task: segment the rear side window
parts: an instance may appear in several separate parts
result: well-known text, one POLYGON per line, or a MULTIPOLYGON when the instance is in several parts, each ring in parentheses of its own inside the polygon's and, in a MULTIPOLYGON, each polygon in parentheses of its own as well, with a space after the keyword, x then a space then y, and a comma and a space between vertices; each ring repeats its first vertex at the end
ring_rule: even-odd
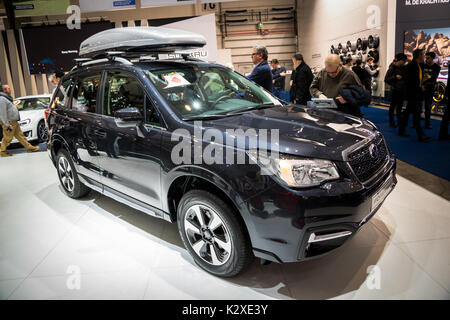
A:
POLYGON ((72 86, 72 79, 66 79, 58 88, 56 94, 55 94, 53 103, 51 107, 52 108, 65 108, 67 105, 70 94, 70 93, 72 86))
POLYGON ((96 113, 97 103, 97 96, 101 78, 101 73, 97 74, 93 74, 83 77, 79 77, 73 90, 72 99, 72 109, 81 112, 96 113))

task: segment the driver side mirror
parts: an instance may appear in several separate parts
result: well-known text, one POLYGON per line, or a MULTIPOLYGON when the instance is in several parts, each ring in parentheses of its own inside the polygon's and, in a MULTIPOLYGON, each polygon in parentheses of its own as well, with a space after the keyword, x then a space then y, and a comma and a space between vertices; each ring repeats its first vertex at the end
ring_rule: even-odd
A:
POLYGON ((124 108, 114 112, 115 119, 116 118, 118 118, 124 121, 136 122, 143 121, 143 117, 140 112, 139 109, 135 108, 124 108))

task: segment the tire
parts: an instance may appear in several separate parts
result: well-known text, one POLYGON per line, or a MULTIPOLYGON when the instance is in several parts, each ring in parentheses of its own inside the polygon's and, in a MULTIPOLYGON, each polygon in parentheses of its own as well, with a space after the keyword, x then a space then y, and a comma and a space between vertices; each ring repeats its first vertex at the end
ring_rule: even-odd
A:
POLYGON ((37 132, 38 142, 41 143, 46 142, 47 140, 47 128, 46 128, 44 120, 41 120, 38 124, 37 128, 37 132))
POLYGON ((232 277, 238 274, 248 266, 253 259, 253 254, 250 241, 246 235, 247 234, 243 226, 234 213, 233 209, 218 197, 205 191, 199 190, 194 190, 185 194, 182 198, 178 207, 177 220, 179 232, 185 246, 195 261, 201 268, 214 275, 222 277, 232 277), (200 224, 199 214, 204 223, 200 224), (219 253, 212 256, 213 251, 219 253), (202 224, 204 228, 200 228, 202 224))
POLYGON ((67 196, 74 199, 78 199, 84 197, 89 193, 90 189, 80 182, 75 167, 69 154, 66 150, 63 149, 58 152, 56 163, 58 176, 62 187, 67 196))

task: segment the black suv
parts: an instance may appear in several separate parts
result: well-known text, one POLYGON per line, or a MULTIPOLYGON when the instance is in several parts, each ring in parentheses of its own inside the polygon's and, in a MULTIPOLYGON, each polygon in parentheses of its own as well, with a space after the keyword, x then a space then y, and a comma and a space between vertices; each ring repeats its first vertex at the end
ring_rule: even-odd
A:
POLYGON ((236 72, 219 65, 182 58, 177 60, 129 59, 114 57, 81 63, 63 78, 53 97, 47 121, 49 132, 48 150, 64 190, 72 198, 83 197, 92 189, 153 216, 178 224, 180 235, 187 249, 200 267, 213 274, 226 277, 237 275, 255 257, 280 263, 295 262, 320 256, 339 247, 356 233, 376 212, 397 183, 395 175, 396 161, 380 132, 370 122, 332 110, 284 104, 263 89, 236 72), (244 136, 251 129, 258 132, 277 132, 278 141, 271 140, 267 152, 277 149, 278 157, 262 163, 250 150, 252 137, 244 136), (244 155, 245 164, 235 164, 225 161, 209 163, 194 158, 198 148, 205 150, 212 146, 226 148, 222 155, 214 148, 214 156, 228 160, 244 155), (193 142, 183 149, 179 142, 183 140, 193 142), (207 130, 214 130, 216 139, 212 139, 207 130), (216 134, 224 136, 219 144, 216 134), (184 160, 174 159, 174 152, 184 160))

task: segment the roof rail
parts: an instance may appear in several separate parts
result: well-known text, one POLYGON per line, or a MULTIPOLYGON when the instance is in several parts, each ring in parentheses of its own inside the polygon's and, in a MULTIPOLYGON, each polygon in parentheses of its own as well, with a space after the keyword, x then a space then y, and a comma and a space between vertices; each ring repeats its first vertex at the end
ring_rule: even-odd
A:
POLYGON ((115 51, 110 51, 112 52, 107 52, 105 53, 106 57, 98 57, 97 59, 93 58, 78 58, 74 59, 74 60, 76 64, 71 70, 72 71, 76 70, 79 67, 92 65, 96 64, 103 63, 110 61, 113 62, 117 62, 126 65, 132 65, 132 63, 128 60, 122 57, 115 55, 119 55, 123 54, 123 52, 115 51))

